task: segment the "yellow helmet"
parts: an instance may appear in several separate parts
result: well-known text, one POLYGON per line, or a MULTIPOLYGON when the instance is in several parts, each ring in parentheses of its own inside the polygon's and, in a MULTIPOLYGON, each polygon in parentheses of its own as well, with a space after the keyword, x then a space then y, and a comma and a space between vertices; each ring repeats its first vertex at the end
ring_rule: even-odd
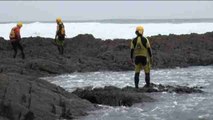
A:
POLYGON ((17 25, 18 27, 22 27, 23 25, 23 23, 22 22, 18 22, 17 25))
POLYGON ((137 31, 141 34, 143 34, 144 30, 143 26, 137 26, 136 28, 136 32, 137 31))
POLYGON ((56 20, 57 23, 58 21, 58 23, 62 22, 62 20, 59 16, 56 20))

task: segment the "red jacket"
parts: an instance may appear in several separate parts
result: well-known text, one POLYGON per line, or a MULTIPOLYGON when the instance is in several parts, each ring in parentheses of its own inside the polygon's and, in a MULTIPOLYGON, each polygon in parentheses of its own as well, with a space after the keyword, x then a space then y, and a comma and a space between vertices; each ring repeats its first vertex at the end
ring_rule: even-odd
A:
POLYGON ((15 27, 13 28, 12 29, 10 35, 10 40, 14 41, 22 39, 21 38, 20 31, 20 27, 15 27))

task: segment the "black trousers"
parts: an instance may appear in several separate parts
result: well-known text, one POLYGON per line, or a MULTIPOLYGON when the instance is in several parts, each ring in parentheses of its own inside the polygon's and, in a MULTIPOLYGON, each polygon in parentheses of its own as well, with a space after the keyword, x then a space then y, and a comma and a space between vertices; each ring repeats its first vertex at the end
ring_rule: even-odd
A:
POLYGON ((19 41, 13 41, 15 42, 11 42, 14 52, 14 53, 13 57, 16 58, 18 48, 19 49, 20 49, 22 56, 23 60, 25 57, 25 55, 23 51, 23 48, 19 41))
MULTIPOLYGON (((58 47, 59 54, 63 55, 64 51, 64 45, 60 45, 56 46, 58 47)), ((58 40, 61 41, 63 41, 64 43, 65 37, 66 36, 58 36, 58 40)))

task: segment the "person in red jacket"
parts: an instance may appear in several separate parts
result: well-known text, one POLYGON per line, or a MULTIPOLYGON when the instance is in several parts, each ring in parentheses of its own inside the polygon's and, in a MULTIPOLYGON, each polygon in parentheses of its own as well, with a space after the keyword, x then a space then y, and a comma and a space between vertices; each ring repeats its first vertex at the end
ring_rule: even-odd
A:
POLYGON ((16 58, 17 53, 17 49, 20 49, 21 50, 22 58, 23 60, 25 58, 25 54, 24 54, 22 45, 20 43, 21 39, 20 30, 23 24, 21 23, 23 22, 18 22, 16 27, 13 27, 10 33, 10 37, 9 35, 10 41, 11 42, 14 52, 13 58, 16 58))

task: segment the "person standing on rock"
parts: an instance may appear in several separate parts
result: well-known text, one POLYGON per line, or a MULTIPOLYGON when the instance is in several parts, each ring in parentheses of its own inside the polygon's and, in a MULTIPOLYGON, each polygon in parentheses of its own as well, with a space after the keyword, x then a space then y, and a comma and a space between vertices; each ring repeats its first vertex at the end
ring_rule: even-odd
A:
POLYGON ((55 38, 55 43, 58 48, 59 54, 63 55, 64 51, 64 47, 65 33, 65 28, 61 18, 58 18, 56 19, 57 27, 55 38))
POLYGON ((133 64, 133 59, 134 59, 135 67, 135 77, 134 75, 135 88, 138 88, 139 81, 139 77, 141 69, 143 68, 145 73, 145 79, 146 85, 144 86, 149 87, 150 85, 150 74, 151 64, 153 59, 152 58, 152 54, 150 45, 149 40, 145 37, 143 36, 144 30, 145 29, 141 26, 138 26, 136 29, 135 34, 136 32, 137 37, 132 40, 131 43, 131 61, 133 64), (134 58, 133 57, 134 55, 134 58))
POLYGON ((16 58, 17 53, 17 49, 20 49, 21 50, 22 58, 23 60, 25 58, 25 54, 24 54, 22 45, 20 43, 21 39, 20 30, 22 27, 23 23, 22 22, 18 22, 16 27, 13 27, 11 31, 9 36, 10 40, 11 43, 13 48, 14 52, 13 58, 16 58))

